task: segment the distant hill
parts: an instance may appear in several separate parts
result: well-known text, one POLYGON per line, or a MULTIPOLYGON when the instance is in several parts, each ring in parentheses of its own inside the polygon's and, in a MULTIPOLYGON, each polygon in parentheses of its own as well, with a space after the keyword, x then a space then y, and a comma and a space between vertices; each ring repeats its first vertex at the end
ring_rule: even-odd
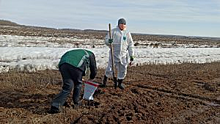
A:
POLYGON ((19 24, 9 21, 5 20, 0 20, 0 25, 15 26, 18 26, 19 24))
MULTIPOLYGON (((36 26, 28 26, 17 24, 17 23, 6 20, 0 20, 0 25, 9 26, 20 26, 32 28, 36 28, 47 29, 58 30, 55 28, 42 27, 36 26)), ((101 30, 87 29, 83 30, 79 29, 74 29, 64 28, 62 29, 57 29, 59 30, 68 31, 72 31, 76 32, 77 31, 82 32, 80 31, 91 32, 107 32, 107 30, 101 30)))

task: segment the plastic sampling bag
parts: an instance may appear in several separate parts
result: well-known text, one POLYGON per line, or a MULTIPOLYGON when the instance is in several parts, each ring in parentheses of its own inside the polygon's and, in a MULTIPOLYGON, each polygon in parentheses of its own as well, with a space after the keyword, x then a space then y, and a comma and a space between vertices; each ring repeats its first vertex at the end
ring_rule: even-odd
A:
POLYGON ((95 92, 99 84, 94 82, 86 81, 85 82, 84 92, 83 99, 88 100, 93 100, 93 95, 95 92))

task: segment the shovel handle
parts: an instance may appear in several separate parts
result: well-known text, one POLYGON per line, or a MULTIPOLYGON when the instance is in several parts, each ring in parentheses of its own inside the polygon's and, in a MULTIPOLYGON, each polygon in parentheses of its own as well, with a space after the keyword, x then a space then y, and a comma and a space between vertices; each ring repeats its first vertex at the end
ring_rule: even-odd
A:
MULTIPOLYGON (((112 64, 112 68, 113 78, 115 85, 114 84, 116 90, 117 86, 117 80, 115 76, 115 71, 114 60, 114 56, 113 47, 112 43, 110 43, 111 57, 112 62, 111 60, 112 64)), ((112 39, 111 25, 109 22, 109 38, 112 39)))
POLYGON ((109 22, 109 35, 110 39, 112 39, 111 30, 111 24, 109 22))

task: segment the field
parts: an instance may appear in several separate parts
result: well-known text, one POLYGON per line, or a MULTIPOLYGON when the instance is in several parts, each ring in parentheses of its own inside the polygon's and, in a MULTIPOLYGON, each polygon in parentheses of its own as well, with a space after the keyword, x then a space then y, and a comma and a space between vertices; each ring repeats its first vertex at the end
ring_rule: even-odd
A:
MULTIPOLYGON (((86 124, 101 123, 118 123, 123 124, 127 123, 144 124, 153 124, 158 123, 171 124, 169 123, 180 124, 190 123, 195 124, 220 124, 220 62, 213 62, 204 64, 186 63, 179 64, 157 65, 152 64, 141 66, 137 66, 129 67, 127 76, 125 80, 126 90, 114 89, 112 80, 108 80, 107 88, 98 88, 94 95, 94 101, 87 102, 89 101, 82 100, 83 105, 77 109, 73 109, 71 101, 71 96, 68 98, 67 105, 63 107, 62 113, 52 115, 47 113, 50 107, 50 102, 60 90, 62 85, 62 80, 59 71, 55 70, 48 70, 33 72, 22 72, 12 71, 5 73, 0 73, 0 81, 1 85, 0 90, 0 123, 3 124, 7 123, 12 124, 72 124, 79 123, 86 124)), ((92 38, 90 37, 103 38, 104 34, 102 31, 94 34, 94 31, 73 31, 79 33, 74 33, 69 30, 65 30, 66 33, 52 29, 20 26, 20 29, 10 23, 9 26, 2 26, 5 28, 1 28, 1 34, 37 36, 40 35, 53 35, 53 37, 60 36, 64 37, 74 35, 92 38)), ((212 42, 207 42, 211 39, 197 38, 179 37, 175 41, 179 43, 185 43, 184 41, 199 45, 219 46, 219 39, 212 39, 212 42)), ((135 35, 134 39, 137 41, 143 37, 146 37, 153 40, 166 42, 166 36, 150 36, 135 35), (164 40, 158 40, 162 37, 164 40)), ((96 82, 100 83, 104 74, 104 69, 98 69, 98 74, 95 80, 96 82)), ((174 40, 176 37, 171 36, 169 39, 174 40)), ((8 25, 9 22, 4 22, 4 25, 8 25)))
MULTIPOLYGON (((1 120, 2 123, 54 123, 58 124, 65 123, 168 123, 205 123, 216 124, 220 122, 220 63, 212 63, 210 64, 192 64, 170 65, 149 65, 129 68, 128 75, 125 82, 127 86, 125 90, 115 89, 114 90, 112 81, 110 79, 107 88, 98 88, 94 96, 94 102, 83 101, 83 106, 76 110, 71 107, 71 99, 69 98, 68 102, 70 106, 64 107, 62 113, 51 115, 47 113, 52 99, 59 91, 61 86, 61 78, 58 71, 43 71, 35 73, 17 73, 19 72, 4 73, 0 75, 1 86, 1 90, 0 94, 1 100, 0 104, 1 120)), ((99 70, 99 73, 96 79, 97 82, 101 82, 104 70, 99 70)))

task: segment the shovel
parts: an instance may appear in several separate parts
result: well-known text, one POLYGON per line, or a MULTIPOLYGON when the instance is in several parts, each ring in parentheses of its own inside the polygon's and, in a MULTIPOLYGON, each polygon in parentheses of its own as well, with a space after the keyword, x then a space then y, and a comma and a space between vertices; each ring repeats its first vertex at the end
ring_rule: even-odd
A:
MULTIPOLYGON (((112 66, 112 71, 114 84, 115 90, 117 87, 117 80, 115 74, 115 70, 114 61, 114 57, 113 46, 111 42, 110 44, 111 58, 112 62, 111 60, 112 66)), ((109 36, 111 40, 112 38, 111 29, 111 25, 109 22, 109 36)))

